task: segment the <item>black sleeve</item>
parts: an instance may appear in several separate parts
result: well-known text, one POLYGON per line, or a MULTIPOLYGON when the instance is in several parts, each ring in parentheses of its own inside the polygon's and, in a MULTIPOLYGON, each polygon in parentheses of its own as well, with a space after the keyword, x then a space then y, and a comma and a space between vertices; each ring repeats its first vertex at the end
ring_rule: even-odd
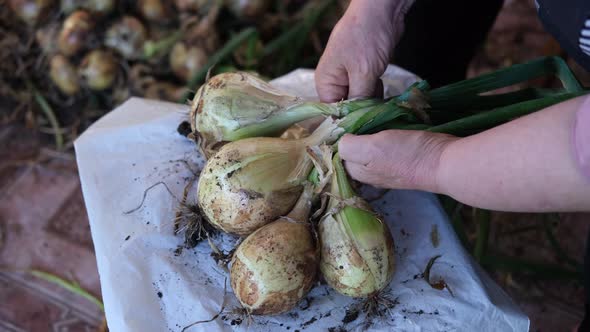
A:
POLYGON ((554 36, 566 52, 588 71, 590 71, 590 0, 536 0, 538 11, 538 15, 546 30, 554 36))

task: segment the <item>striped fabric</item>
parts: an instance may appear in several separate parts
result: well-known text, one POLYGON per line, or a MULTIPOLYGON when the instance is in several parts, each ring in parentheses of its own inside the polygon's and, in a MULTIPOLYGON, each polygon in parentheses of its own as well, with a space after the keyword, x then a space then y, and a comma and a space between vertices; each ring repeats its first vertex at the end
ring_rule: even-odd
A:
POLYGON ((585 20, 585 24, 580 33, 579 40, 579 46, 583 53, 584 53, 589 56, 590 56, 590 18, 585 20))

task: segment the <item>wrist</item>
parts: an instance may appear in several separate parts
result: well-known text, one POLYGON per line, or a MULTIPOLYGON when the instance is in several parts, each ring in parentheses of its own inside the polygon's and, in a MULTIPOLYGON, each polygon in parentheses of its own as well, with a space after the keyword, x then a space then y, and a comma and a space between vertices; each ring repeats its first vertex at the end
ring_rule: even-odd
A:
POLYGON ((590 98, 586 98, 577 111, 573 122, 572 137, 574 156, 575 161, 577 162, 578 168, 588 181, 590 181, 590 98))
POLYGON ((443 135, 436 144, 435 152, 431 154, 433 159, 431 162, 431 169, 430 174, 433 174, 433 178, 427 183, 429 187, 426 190, 430 192, 447 195, 452 195, 452 193, 448 173, 448 169, 456 167, 453 163, 452 150, 455 149, 460 141, 460 138, 448 135, 443 135))

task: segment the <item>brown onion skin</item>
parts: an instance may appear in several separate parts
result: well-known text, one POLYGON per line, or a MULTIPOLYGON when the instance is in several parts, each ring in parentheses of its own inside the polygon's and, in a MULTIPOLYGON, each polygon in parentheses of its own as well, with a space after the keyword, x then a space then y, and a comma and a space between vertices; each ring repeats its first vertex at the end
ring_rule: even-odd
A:
POLYGON ((61 53, 67 56, 73 56, 87 47, 88 40, 91 36, 95 25, 91 15, 89 12, 81 10, 77 10, 67 17, 64 22, 58 37, 58 46, 61 53))
MULTIPOLYGON (((226 144, 213 156, 209 159, 199 179, 198 192, 198 203, 204 215, 213 226, 225 232, 245 236, 291 211, 301 194, 303 186, 294 184, 290 185, 277 184, 268 189, 253 189, 251 185, 244 187, 242 178, 249 177, 252 170, 264 166, 259 163, 255 162, 256 166, 248 165, 243 168, 231 173, 226 173, 227 169, 238 166, 253 156, 263 153, 273 144, 272 149, 283 149, 289 153, 283 154, 286 162, 292 161, 295 165, 296 160, 290 157, 299 152, 300 146, 295 141, 278 142, 273 138, 251 138, 236 141, 226 144), (257 152, 262 148, 264 152, 257 152), (254 143, 253 139, 260 143, 254 143)), ((280 171, 272 175, 279 179, 280 171)))
POLYGON ((174 1, 176 8, 180 11, 185 12, 190 11, 195 12, 200 11, 206 9, 212 5, 212 3, 216 0, 176 0, 174 1))
POLYGON ((233 256, 230 274, 230 284, 237 298, 248 312, 255 315, 274 315, 286 312, 294 308, 299 301, 306 295, 315 283, 317 275, 319 260, 317 249, 309 224, 280 219, 260 228, 245 239, 239 246, 233 256))
POLYGON ((29 25, 35 25, 39 23, 42 19, 46 17, 51 8, 55 5, 55 0, 10 0, 9 5, 10 7, 20 19, 29 25))
POLYGON ((76 94, 80 91, 80 85, 78 75, 74 66, 66 57, 60 54, 57 54, 51 58, 50 63, 50 71, 49 75, 51 79, 61 92, 68 96, 72 96, 76 94))
POLYGON ((266 12, 272 2, 268 0, 228 0, 228 6, 230 10, 236 17, 246 19, 253 19, 259 17, 266 12))
POLYGON ((143 54, 143 45, 147 38, 148 33, 145 27, 137 18, 130 16, 123 16, 120 20, 114 23, 107 31, 105 37, 105 45, 115 50, 125 58, 132 60, 140 58, 143 54))
POLYGON ((207 64, 208 57, 205 51, 201 48, 197 46, 190 46, 183 42, 177 42, 172 49, 169 55, 169 63, 172 70, 177 77, 186 83, 200 70, 207 64))
POLYGON ((84 9, 96 14, 101 15, 105 15, 110 13, 114 9, 117 4, 117 0, 61 0, 60 4, 60 8, 62 12, 66 13, 70 13, 78 9, 84 9))
POLYGON ((57 43, 58 37, 60 30, 59 24, 50 24, 36 29, 35 35, 35 39, 45 55, 52 55, 58 52, 58 47, 57 43))
POLYGON ((118 71, 118 64, 116 58, 109 52, 98 49, 90 52, 84 57, 79 67, 79 75, 85 83, 90 89, 98 91, 108 89, 114 84, 118 71))
POLYGON ((154 23, 159 24, 168 24, 174 20, 176 14, 174 10, 173 4, 168 0, 138 0, 137 3, 137 7, 142 16, 147 20, 154 23))
POLYGON ((115 7, 118 1, 114 0, 85 0, 84 3, 83 8, 84 8, 90 11, 101 14, 107 14, 111 12, 115 7))

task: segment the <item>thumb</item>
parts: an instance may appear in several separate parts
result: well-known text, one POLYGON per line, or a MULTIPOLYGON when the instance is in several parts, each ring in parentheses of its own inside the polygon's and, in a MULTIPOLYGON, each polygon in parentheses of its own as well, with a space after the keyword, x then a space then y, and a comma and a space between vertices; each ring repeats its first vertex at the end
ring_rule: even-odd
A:
POLYGON ((387 187, 388 176, 383 174, 380 170, 378 165, 374 163, 375 158, 374 147, 368 135, 358 136, 347 134, 341 138, 338 146, 340 156, 349 175, 354 179, 361 182, 373 185, 377 187, 387 187))
POLYGON ((371 148, 370 135, 361 135, 359 136, 350 134, 346 134, 339 140, 338 147, 338 152, 341 159, 350 162, 362 164, 367 164, 370 159, 372 150, 368 149, 371 148))

